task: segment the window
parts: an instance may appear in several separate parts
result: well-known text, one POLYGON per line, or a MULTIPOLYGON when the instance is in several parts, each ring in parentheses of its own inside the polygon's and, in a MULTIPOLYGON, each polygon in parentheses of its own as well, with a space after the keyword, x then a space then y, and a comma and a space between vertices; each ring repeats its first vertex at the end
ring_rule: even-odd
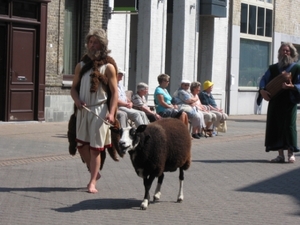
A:
POLYGON ((248 26, 248 34, 253 34, 255 35, 256 34, 255 30, 256 32, 256 7, 251 5, 249 7, 249 11, 248 26))
POLYGON ((240 54, 239 77, 239 86, 258 87, 260 79, 267 69, 269 65, 270 53, 270 43, 268 42, 257 41, 248 39, 240 39, 240 54))
POLYGON ((247 27, 248 15, 248 5, 246 4, 241 4, 241 24, 240 28, 241 26, 240 31, 242 33, 247 33, 247 29, 248 25, 247 27))
POLYGON ((258 17, 257 26, 257 35, 264 36, 265 25, 264 20, 265 16, 265 12, 264 8, 258 7, 258 15, 257 19, 258 17))
POLYGON ((0 14, 7 15, 8 15, 8 2, 4 1, 6 2, 1 1, 0 8, 0 14))
POLYGON ((269 3, 273 3, 273 0, 258 0, 261 2, 269 3))
POLYGON ((252 4, 241 3, 241 7, 240 42, 240 51, 239 74, 239 86, 246 87, 253 87, 257 88, 259 84, 260 79, 267 69, 270 63, 271 53, 272 33, 273 31, 272 26, 273 22, 272 17, 272 0, 261 0, 257 1, 247 0, 242 1, 244 2, 248 2, 252 4))
POLYGON ((270 37, 272 37, 272 10, 268 9, 266 9, 266 31, 265 36, 270 37))
POLYGON ((270 9, 242 3, 241 6, 241 25, 240 32, 243 33, 254 35, 264 36, 271 37, 272 35, 272 10, 270 9))
POLYGON ((80 32, 79 28, 81 15, 80 11, 81 1, 67 0, 65 0, 64 23, 64 37, 63 60, 63 74, 74 74, 74 70, 80 56, 80 32))
POLYGON ((13 5, 13 16, 22 17, 24 17, 34 19, 38 19, 38 8, 37 3, 28 3, 18 2, 14 2, 13 5))

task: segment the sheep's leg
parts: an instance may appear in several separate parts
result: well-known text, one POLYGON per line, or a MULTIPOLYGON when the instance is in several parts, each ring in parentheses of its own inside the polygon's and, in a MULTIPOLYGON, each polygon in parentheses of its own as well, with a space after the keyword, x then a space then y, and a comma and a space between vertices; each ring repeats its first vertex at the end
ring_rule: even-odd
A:
POLYGON ((158 177, 157 187, 156 188, 155 193, 153 197, 153 200, 154 202, 160 200, 161 194, 161 192, 160 192, 164 177, 164 173, 162 173, 162 175, 158 177))
POLYGON ((182 202, 184 198, 183 193, 183 184, 184 176, 184 172, 182 168, 180 168, 179 179, 179 191, 178 195, 177 202, 182 202))
POLYGON ((140 208, 144 210, 146 210, 149 204, 150 199, 150 195, 149 193, 152 183, 155 178, 155 176, 151 175, 147 178, 147 177, 143 179, 144 183, 145 192, 144 199, 141 204, 140 208))

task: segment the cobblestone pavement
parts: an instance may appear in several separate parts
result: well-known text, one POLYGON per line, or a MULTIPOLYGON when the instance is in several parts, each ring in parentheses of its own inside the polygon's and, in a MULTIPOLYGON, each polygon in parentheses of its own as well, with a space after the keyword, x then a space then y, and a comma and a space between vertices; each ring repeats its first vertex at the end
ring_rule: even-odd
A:
MULTIPOLYGON (((0 123, 0 225, 37 224, 49 225, 58 224, 180 224, 239 224, 300 224, 300 194, 299 190, 300 182, 300 153, 296 154, 296 164, 270 164, 269 160, 276 156, 276 152, 268 153, 264 152, 265 115, 254 115, 252 116, 231 116, 227 123, 229 131, 212 138, 202 138, 198 140, 193 140, 191 168, 185 172, 184 191, 185 197, 183 203, 175 203, 179 188, 178 177, 178 171, 173 173, 166 173, 162 191, 161 201, 150 205, 146 211, 140 210, 139 206, 144 194, 142 179, 135 174, 128 155, 116 163, 108 155, 102 172, 102 176, 97 185, 99 193, 95 194, 88 194, 85 188, 89 178, 88 172, 78 156, 73 157, 68 154, 68 144, 66 136, 67 128, 67 122, 55 123, 26 122, 22 123, 0 123)), ((153 194, 155 187, 154 182, 150 193, 153 194)), ((300 123, 298 119, 298 132, 300 123)))

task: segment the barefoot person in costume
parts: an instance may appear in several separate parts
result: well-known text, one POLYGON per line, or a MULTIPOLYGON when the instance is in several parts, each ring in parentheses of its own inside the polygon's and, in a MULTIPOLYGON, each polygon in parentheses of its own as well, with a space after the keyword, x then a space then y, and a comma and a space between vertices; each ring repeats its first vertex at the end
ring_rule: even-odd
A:
MULTIPOLYGON (((273 151, 278 151, 278 156, 270 161, 276 163, 281 163, 285 162, 285 159, 283 151, 287 149, 288 162, 294 164, 295 160, 294 152, 298 152, 297 143, 297 129, 296 125, 297 113, 297 105, 294 101, 294 96, 300 92, 300 65, 295 63, 299 57, 296 48, 291 43, 282 43, 278 51, 278 63, 271 65, 262 78, 260 82, 260 88, 259 92, 263 99, 269 101, 267 115, 267 120, 265 138, 265 142, 266 152, 273 151), (291 72, 292 78, 289 82, 281 82, 280 86, 282 90, 278 94, 271 98, 269 92, 265 88, 268 83, 282 73, 284 71, 291 72)), ((258 100, 258 104, 262 101, 258 100)))
POLYGON ((86 38, 86 45, 88 53, 83 57, 82 61, 77 64, 75 70, 75 74, 71 90, 71 95, 77 108, 76 123, 76 135, 77 147, 81 157, 87 165, 90 172, 90 180, 87 186, 88 192, 93 193, 98 192, 96 188, 96 182, 100 177, 99 171, 101 164, 101 152, 104 152, 106 148, 110 148, 112 144, 111 141, 111 134, 108 126, 104 121, 114 124, 117 108, 118 97, 117 80, 117 68, 113 59, 107 55, 110 52, 107 48, 108 42, 106 33, 103 29, 89 33, 86 38), (90 113, 85 107, 94 112, 90 113))

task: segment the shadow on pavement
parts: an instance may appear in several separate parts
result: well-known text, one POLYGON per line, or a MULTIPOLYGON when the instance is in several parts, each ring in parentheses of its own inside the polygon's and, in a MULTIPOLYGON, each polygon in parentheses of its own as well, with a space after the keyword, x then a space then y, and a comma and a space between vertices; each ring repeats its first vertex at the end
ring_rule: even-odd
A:
POLYGON ((61 192, 78 191, 86 191, 86 188, 72 188, 54 187, 40 187, 22 188, 14 188, 4 187, 0 187, 0 192, 42 192, 40 193, 47 192, 61 192))
MULTIPOLYGON (((235 190, 237 191, 246 192, 252 192, 270 194, 288 195, 294 198, 298 201, 298 205, 300 205, 300 194, 299 190, 300 182, 299 176, 300 172, 300 168, 299 168, 283 174, 279 176, 271 178, 243 188, 235 190)), ((297 215, 300 216, 300 209, 297 215)))
POLYGON ((67 138, 68 137, 67 134, 57 134, 51 137, 60 138, 67 138))
POLYGON ((58 212, 67 213, 72 213, 77 211, 88 210, 102 210, 100 209, 110 210, 115 209, 113 210, 128 209, 134 209, 139 210, 139 205, 140 207, 141 200, 133 199, 92 199, 90 200, 86 200, 70 206, 53 209, 51 209, 58 212))
POLYGON ((192 160, 192 162, 196 162, 209 163, 270 163, 270 161, 266 160, 192 160))
POLYGON ((262 120, 248 119, 228 119, 229 121, 238 122, 252 122, 250 123, 255 122, 266 123, 266 120, 262 120))

